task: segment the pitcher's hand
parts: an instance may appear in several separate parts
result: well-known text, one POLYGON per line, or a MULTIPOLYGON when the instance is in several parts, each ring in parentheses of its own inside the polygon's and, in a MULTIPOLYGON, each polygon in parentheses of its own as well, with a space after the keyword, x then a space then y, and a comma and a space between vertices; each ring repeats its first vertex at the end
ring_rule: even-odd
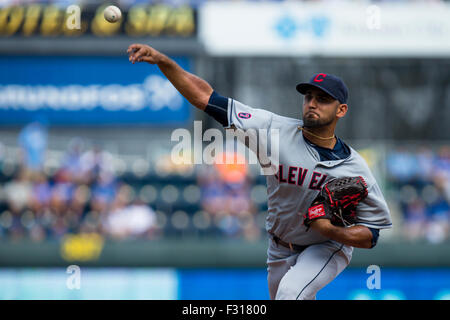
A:
POLYGON ((129 46, 127 51, 129 55, 129 61, 133 63, 138 62, 147 62, 151 64, 156 64, 159 62, 162 55, 160 52, 147 45, 141 44, 133 44, 129 46))

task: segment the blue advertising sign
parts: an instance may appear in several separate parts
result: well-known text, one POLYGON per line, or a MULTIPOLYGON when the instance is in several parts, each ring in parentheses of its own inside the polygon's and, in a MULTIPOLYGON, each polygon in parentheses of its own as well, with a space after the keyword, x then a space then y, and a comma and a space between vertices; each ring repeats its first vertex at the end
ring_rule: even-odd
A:
MULTIPOLYGON (((131 65, 126 54, 122 57, 22 57, 0 57, 0 125, 20 125, 38 120, 54 125, 111 125, 144 124, 173 126, 182 124, 190 119, 191 107, 159 70, 158 67, 143 63, 131 65)), ((188 72, 191 68, 190 60, 184 57, 173 59, 188 72)))
MULTIPOLYGON (((334 280, 317 293, 317 300, 450 300, 450 269, 446 268, 388 268, 380 267, 379 280, 379 286, 371 286, 373 273, 369 273, 363 268, 347 268, 334 280)), ((195 300, 199 299, 218 300, 236 299, 241 300, 265 300, 270 298, 267 283, 267 271, 262 269, 183 269, 178 271, 178 300, 195 300)))
MULTIPOLYGON (((1 268, 0 273, 0 300, 42 299, 79 300, 105 299, 124 300, 146 299, 183 300, 266 300, 270 299, 267 284, 267 271, 259 269, 192 269, 154 268, 95 268, 83 267, 80 271, 77 291, 72 286, 78 281, 72 281, 75 276, 64 268, 1 268)), ((348 268, 317 294, 317 300, 450 300, 450 270, 446 268, 381 268, 379 286, 375 287, 370 286, 370 276, 364 268, 348 268)))

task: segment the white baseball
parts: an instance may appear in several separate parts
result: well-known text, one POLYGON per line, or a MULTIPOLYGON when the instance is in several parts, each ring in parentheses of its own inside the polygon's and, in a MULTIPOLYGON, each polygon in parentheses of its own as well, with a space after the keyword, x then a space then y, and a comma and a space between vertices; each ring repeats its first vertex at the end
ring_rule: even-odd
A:
POLYGON ((120 9, 116 6, 111 5, 111 6, 106 7, 104 11, 104 17, 108 22, 112 23, 116 22, 121 19, 122 14, 120 9))

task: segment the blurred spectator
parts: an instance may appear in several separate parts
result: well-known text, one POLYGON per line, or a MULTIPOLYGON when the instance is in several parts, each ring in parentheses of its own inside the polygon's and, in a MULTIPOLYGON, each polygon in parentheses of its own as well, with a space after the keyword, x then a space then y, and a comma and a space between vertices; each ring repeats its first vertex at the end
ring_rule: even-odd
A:
POLYGON ((46 127, 42 124, 38 122, 34 122, 29 124, 23 128, 19 135, 19 145, 21 146, 23 154, 23 162, 25 167, 33 171, 39 171, 42 167, 44 161, 45 153, 47 146, 47 131, 46 127))
POLYGON ((81 158, 83 154, 85 144, 83 140, 79 138, 75 138, 70 141, 68 145, 68 149, 62 161, 61 169, 65 170, 69 174, 71 175, 71 179, 79 183, 89 183, 87 173, 82 170, 84 169, 81 158))
POLYGON ((22 169, 17 172, 15 177, 10 181, 5 184, 4 191, 10 211, 11 211, 15 214, 21 213, 27 206, 29 202, 32 192, 32 185, 30 179, 30 173, 27 169, 22 169))
POLYGON ((404 147, 398 148, 390 152, 387 157, 388 179, 394 190, 401 191, 401 196, 398 200, 402 211, 404 223, 402 227, 404 236, 411 240, 426 240, 432 243, 439 243, 448 239, 450 230, 450 185, 450 147, 445 145, 434 152, 429 146, 420 146, 409 150, 404 147))
POLYGON ((148 206, 139 201, 132 201, 133 193, 132 188, 128 185, 124 184, 120 188, 115 199, 110 212, 103 223, 103 226, 106 233, 116 239, 123 239, 144 238, 151 237, 151 233, 156 224, 156 213, 148 206))
POLYGON ((418 171, 419 167, 416 159, 412 153, 403 148, 397 148, 395 151, 390 153, 387 158, 387 167, 389 171, 392 178, 401 183, 405 182, 415 177, 418 171))
POLYGON ((32 186, 32 190, 30 198, 29 207, 35 212, 41 212, 45 209, 49 207, 51 195, 51 186, 44 173, 38 172, 33 175, 32 186))
POLYGON ((242 236, 250 240, 252 240, 259 237, 259 228, 256 227, 256 220, 254 215, 256 209, 251 199, 250 193, 251 183, 249 176, 248 166, 244 157, 236 152, 231 153, 222 153, 217 155, 214 166, 203 166, 198 179, 202 194, 202 209, 210 214, 223 234, 231 237, 242 236))
POLYGON ((404 210, 404 214, 405 222, 403 228, 405 238, 411 240, 417 239, 425 236, 425 231, 424 226, 426 222, 426 210, 425 203, 418 198, 407 204, 404 210))
POLYGON ((108 152, 101 150, 99 146, 95 146, 91 149, 82 154, 80 159, 81 171, 79 172, 88 182, 92 182, 102 175, 111 177, 113 174, 113 160, 112 156, 108 152))
POLYGON ((97 178, 91 185, 91 202, 90 204, 92 209, 97 212, 102 213, 106 212, 108 209, 110 204, 113 200, 116 194, 117 187, 116 182, 114 178, 115 177, 108 173, 101 173, 97 178))
POLYGON ((437 187, 442 193, 447 202, 450 203, 450 146, 444 146, 439 149, 438 157, 433 167, 435 171, 431 173, 434 182, 437 187))

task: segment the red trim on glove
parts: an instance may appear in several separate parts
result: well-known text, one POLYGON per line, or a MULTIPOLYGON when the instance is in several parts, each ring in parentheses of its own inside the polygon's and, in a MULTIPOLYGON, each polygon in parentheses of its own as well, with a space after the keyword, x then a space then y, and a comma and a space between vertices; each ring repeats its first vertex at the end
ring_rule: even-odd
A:
POLYGON ((308 215, 309 219, 313 219, 327 215, 326 214, 325 209, 323 204, 320 204, 309 208, 308 211, 308 215))

